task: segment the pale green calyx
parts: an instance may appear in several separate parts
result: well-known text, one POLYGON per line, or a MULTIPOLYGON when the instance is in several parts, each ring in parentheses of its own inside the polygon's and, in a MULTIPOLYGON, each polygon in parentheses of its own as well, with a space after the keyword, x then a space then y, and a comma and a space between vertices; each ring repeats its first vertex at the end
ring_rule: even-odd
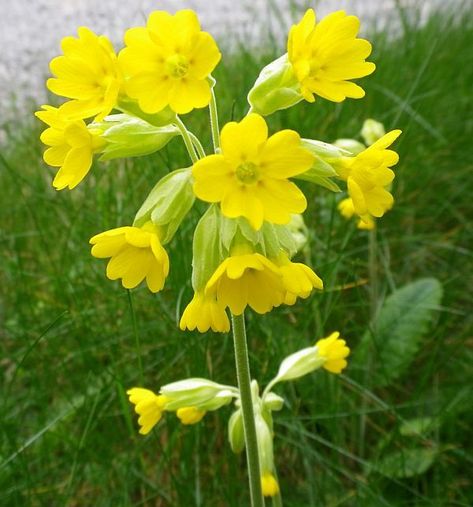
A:
POLYGON ((253 112, 266 116, 280 110, 288 108, 300 102, 303 98, 300 92, 300 86, 294 74, 292 66, 288 60, 287 54, 285 54, 262 69, 262 70, 253 87, 248 94, 248 101, 253 112))
POLYGON ((228 437, 231 448, 233 452, 237 454, 242 452, 245 447, 244 430, 242 414, 241 409, 237 409, 231 416, 228 422, 228 437))
POLYGON ((383 124, 373 119, 366 119, 364 122, 360 133, 364 140, 367 146, 374 144, 378 140, 385 135, 386 132, 383 124))
POLYGON ((267 473, 271 473, 274 469, 273 437, 272 431, 265 419, 260 413, 255 413, 255 422, 258 446, 258 450, 261 470, 262 474, 267 473))
POLYGON ((284 399, 281 397, 275 394, 275 393, 270 392, 264 396, 263 403, 263 408, 272 412, 273 411, 278 411, 282 409, 284 405, 284 399))
POLYGON ((278 382, 292 380, 299 378, 321 367, 325 363, 325 358, 319 355, 316 346, 311 346, 298 351, 286 357, 281 363, 277 374, 274 380, 269 384, 273 385, 278 382))
POLYGON ((192 207, 195 199, 194 193, 192 189, 191 175, 191 168, 174 170, 158 181, 137 213, 133 225, 139 227, 150 220, 159 228, 160 232, 161 241, 164 245, 171 240, 181 223, 192 207))
POLYGON ((334 145, 345 150, 349 152, 352 157, 360 153, 367 147, 362 143, 354 139, 343 138, 341 139, 337 139, 334 143, 334 145))

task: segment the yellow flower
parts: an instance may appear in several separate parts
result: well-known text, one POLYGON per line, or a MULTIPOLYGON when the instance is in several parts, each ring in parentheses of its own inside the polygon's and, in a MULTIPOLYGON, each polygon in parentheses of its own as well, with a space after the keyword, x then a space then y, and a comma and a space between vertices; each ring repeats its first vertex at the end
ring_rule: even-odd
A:
POLYGON ((138 420, 140 427, 139 433, 144 435, 148 434, 151 430, 160 420, 168 399, 162 395, 157 395, 152 391, 147 389, 134 387, 128 390, 127 392, 130 402, 135 405, 135 412, 140 416, 138 420))
POLYGON ((187 329, 191 331, 197 328, 199 332, 203 333, 211 329, 215 332, 227 332, 231 329, 228 317, 222 304, 218 303, 214 295, 210 296, 205 295, 204 291, 197 291, 192 300, 187 306, 184 311, 179 324, 182 331, 187 329))
POLYGON ((222 262, 208 281, 205 290, 206 296, 215 296, 219 304, 229 308, 234 315, 241 315, 248 304, 256 312, 262 314, 269 312, 274 307, 283 303, 285 292, 279 269, 270 260, 258 253, 244 253, 242 254, 233 254, 222 262))
POLYGON ((210 104, 211 90, 208 78, 220 60, 221 55, 213 38, 207 33, 202 31, 196 14, 191 10, 180 10, 174 16, 162 11, 155 11, 149 16, 146 27, 130 28, 125 35, 126 48, 119 53, 119 61, 126 78, 126 90, 129 96, 137 100, 143 111, 151 114, 159 112, 169 105, 175 113, 184 114, 195 108, 201 108, 210 104))
POLYGON ((50 64, 51 72, 57 77, 48 79, 47 84, 48 89, 58 95, 72 99, 61 106, 61 110, 72 119, 81 119, 95 116, 95 121, 101 121, 115 107, 122 83, 122 79, 118 64, 118 60, 112 45, 107 37, 97 35, 85 27, 79 27, 78 32, 78 38, 66 37, 62 39, 61 45, 64 55, 54 58, 50 64))
POLYGON ((206 412, 205 410, 201 410, 193 406, 188 407, 184 407, 180 408, 176 411, 177 418, 178 417, 183 425, 190 425, 195 424, 201 421, 204 416, 205 416, 206 412))
POLYGON ((321 22, 316 25, 316 17, 313 9, 308 9, 300 23, 291 28, 288 39, 288 56, 303 96, 308 102, 314 102, 314 95, 336 102, 340 102, 347 98, 362 98, 365 94, 364 89, 348 80, 364 77, 372 73, 375 69, 375 64, 364 61, 371 53, 371 45, 368 41, 356 38, 359 28, 359 19, 355 16, 347 16, 344 11, 337 11, 325 17, 321 22))
POLYGON ((93 154, 99 152, 107 143, 100 137, 101 131, 97 129, 88 129, 83 120, 70 121, 62 115, 61 110, 44 104, 43 110, 35 113, 37 117, 49 126, 41 135, 40 140, 49 147, 43 155, 44 161, 51 166, 60 168, 53 181, 53 185, 58 191, 67 188, 72 189, 84 179, 92 166, 93 154))
POLYGON ((388 189, 395 176, 394 172, 389 168, 398 162, 399 158, 398 153, 387 149, 397 138, 401 134, 401 130, 393 130, 386 134, 372 145, 354 157, 344 158, 336 168, 340 177, 347 180, 348 191, 353 203, 354 211, 363 221, 367 222, 367 216, 380 217, 393 206, 394 199, 388 189))
POLYGON ((313 165, 314 157, 302 147, 299 134, 290 130, 283 130, 268 138, 268 130, 266 122, 260 115, 252 113, 247 116, 239 123, 231 122, 224 126, 221 135, 222 153, 205 157, 196 163, 193 168, 195 194, 204 201, 214 203, 220 202, 222 213, 229 218, 246 217, 255 230, 260 229, 264 220, 278 224, 289 223, 292 213, 301 213, 306 209, 307 203, 303 194, 296 185, 287 178, 306 172, 313 165))
POLYGON ((276 496, 279 492, 279 486, 277 481, 275 477, 270 473, 264 473, 261 478, 261 483, 262 491, 264 496, 276 496))
POLYGON ((350 354, 350 350, 346 345, 345 340, 339 338, 341 333, 335 332, 328 337, 317 341, 315 345, 319 356, 324 358, 323 368, 333 373, 340 373, 347 365, 346 357, 350 354))
POLYGON ((295 263, 291 262, 285 253, 281 253, 277 259, 276 263, 282 276, 283 285, 287 291, 285 295, 284 304, 293 305, 299 296, 304 299, 308 297, 314 288, 316 289, 323 290, 323 282, 315 273, 311 268, 302 263, 295 263))
MULTIPOLYGON (((338 204, 338 208, 342 216, 348 219, 352 218, 354 216, 355 212, 353 201, 351 198, 345 198, 338 204)), ((368 215, 364 215, 362 219, 360 218, 357 223, 357 228, 363 230, 373 230, 376 226, 375 221, 372 216, 368 215)))
POLYGON ((150 221, 140 227, 121 227, 104 232, 93 237, 89 242, 93 245, 91 253, 95 258, 111 258, 107 266, 107 277, 112 280, 121 278, 123 287, 130 289, 139 285, 145 278, 150 291, 157 292, 163 288, 165 280, 169 272, 169 261, 167 253, 161 244, 156 228, 150 221))

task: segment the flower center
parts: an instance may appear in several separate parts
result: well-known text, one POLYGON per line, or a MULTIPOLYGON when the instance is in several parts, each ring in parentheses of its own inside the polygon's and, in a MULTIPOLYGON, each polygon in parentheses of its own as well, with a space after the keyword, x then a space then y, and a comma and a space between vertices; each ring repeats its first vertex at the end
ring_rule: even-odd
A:
POLYGON ((251 184, 256 182, 259 178, 257 167, 254 163, 250 162, 245 162, 237 167, 236 171, 236 175, 238 179, 241 183, 247 184, 251 184))
POLYGON ((166 61, 166 68, 168 73, 172 78, 176 79, 180 79, 186 76, 189 69, 189 63, 187 58, 183 56, 178 54, 174 54, 173 56, 169 57, 166 61))

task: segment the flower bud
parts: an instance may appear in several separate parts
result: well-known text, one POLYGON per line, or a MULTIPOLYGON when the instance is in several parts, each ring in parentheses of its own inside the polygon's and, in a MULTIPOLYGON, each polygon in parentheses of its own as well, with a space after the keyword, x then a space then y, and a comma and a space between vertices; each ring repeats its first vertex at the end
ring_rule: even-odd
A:
POLYGON ((248 101, 253 112, 266 116, 279 110, 288 108, 300 102, 303 98, 300 92, 300 87, 294 74, 292 66, 289 62, 286 54, 271 63, 263 68, 253 87, 248 94, 248 101))
POLYGON ((191 182, 191 169, 179 169, 168 174, 158 181, 137 213, 134 222, 134 226, 138 226, 151 220, 154 225, 158 227, 160 232, 161 241, 164 245, 171 240, 182 221, 190 210, 195 200, 191 182))
POLYGON ((272 472, 274 468, 273 441, 272 431, 267 423, 261 414, 255 413, 255 424, 257 437, 260 465, 262 475, 269 472, 272 472))
POLYGON ((239 454, 244 450, 245 446, 244 430, 242 414, 240 408, 231 415, 228 424, 228 436, 230 445, 232 450, 235 454, 239 454))
POLYGON ((268 410, 271 411, 277 411, 281 410, 284 404, 284 399, 274 393, 270 392, 264 398, 263 404, 263 408, 268 410))
POLYGON ((385 129, 383 124, 373 119, 366 119, 363 124, 361 131, 361 135, 368 146, 372 145, 386 134, 385 129))

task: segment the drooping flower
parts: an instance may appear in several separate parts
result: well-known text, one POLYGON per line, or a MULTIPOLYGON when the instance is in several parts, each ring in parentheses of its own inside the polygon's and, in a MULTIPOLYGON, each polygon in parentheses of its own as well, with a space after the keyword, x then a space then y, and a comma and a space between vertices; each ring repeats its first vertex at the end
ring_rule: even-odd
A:
POLYGON ((291 130, 283 130, 268 138, 268 128, 263 116, 253 113, 246 116, 240 123, 230 122, 222 129, 221 138, 222 153, 208 156, 198 161, 193 168, 195 194, 204 201, 214 203, 219 202, 223 214, 230 218, 245 217, 256 230, 260 229, 264 220, 278 224, 288 223, 293 213, 301 213, 306 209, 307 203, 304 195, 294 183, 287 179, 309 170, 315 158, 302 146, 299 134, 291 130))
POLYGON ((161 419, 167 400, 165 396, 161 395, 157 395, 152 391, 147 389, 134 387, 128 390, 127 392, 130 402, 135 405, 135 412, 140 416, 138 420, 140 427, 139 433, 144 435, 148 434, 151 430, 161 419))
POLYGON ((284 304, 293 305, 296 301, 298 297, 305 299, 309 296, 313 289, 323 290, 323 282, 310 267, 302 263, 297 263, 291 262, 287 255, 282 251, 275 262, 278 267, 282 277, 283 284, 286 290, 284 304))
POLYGON ((129 289, 137 287, 145 278, 150 291, 157 292, 163 288, 165 280, 169 272, 169 259, 165 250, 161 245, 157 229, 152 222, 148 222, 140 228, 128 226, 116 228, 99 234, 91 238, 90 242, 93 246, 91 252, 95 258, 111 258, 107 266, 106 276, 112 280, 121 279, 123 287, 129 289))
POLYGON ((207 296, 203 290, 195 293, 192 300, 187 306, 184 311, 179 324, 181 330, 188 330, 192 331, 197 328, 198 331, 202 333, 211 329, 215 332, 228 332, 230 329, 230 323, 224 306, 216 300, 215 296, 207 296))
POLYGON ((347 16, 344 11, 338 11, 330 14, 317 24, 314 9, 308 9, 300 22, 291 28, 288 39, 288 58, 293 67, 294 74, 300 85, 301 94, 308 102, 314 102, 316 95, 331 101, 340 102, 348 98, 362 98, 365 94, 364 90, 349 80, 367 76, 375 70, 375 64, 364 61, 371 53, 371 45, 367 40, 357 38, 359 27, 359 19, 355 16, 347 16))
POLYGON ((184 407, 177 409, 176 414, 180 420, 182 424, 187 425, 192 425, 197 423, 201 421, 207 412, 191 405, 190 407, 184 407))
POLYGON ((86 27, 79 27, 78 32, 78 38, 70 37, 63 38, 61 44, 64 55, 54 58, 50 64, 51 72, 57 77, 48 79, 47 84, 48 89, 58 95, 72 99, 61 106, 61 110, 72 119, 80 119, 94 117, 96 121, 101 121, 116 106, 123 80, 120 71, 116 54, 112 45, 107 37, 97 35, 86 27))
MULTIPOLYGON (((355 214, 355 210, 354 206, 353 201, 349 196, 338 203, 338 209, 341 215, 347 219, 351 219, 355 214)), ((364 215, 363 218, 360 218, 357 223, 357 228, 363 230, 373 230, 376 226, 375 221, 371 215, 364 215)))
POLYGON ((323 358, 324 360, 322 367, 333 373, 339 374, 347 365, 346 357, 350 354, 350 350, 346 345, 345 340, 341 339, 339 332, 334 332, 326 338, 317 341, 315 346, 319 357, 323 358))
POLYGON ((59 109, 45 104, 42 110, 35 113, 38 118, 49 126, 41 135, 40 140, 49 147, 44 153, 43 157, 45 162, 51 166, 60 168, 53 181, 53 185, 58 191, 65 188, 74 189, 85 177, 91 168, 94 154, 100 152, 104 147, 106 143, 101 136, 102 131, 98 129, 88 129, 83 120, 73 120, 66 119, 59 109))
POLYGON ((196 14, 191 10, 181 10, 174 15, 161 11, 151 12, 146 27, 137 27, 128 30, 125 35, 125 48, 119 53, 119 61, 126 78, 126 90, 128 95, 137 100, 142 110, 151 114, 159 112, 168 106, 177 114, 185 114, 196 108, 202 108, 209 104, 211 96, 211 87, 208 78, 220 60, 221 55, 215 42, 211 35, 202 31, 196 14))
POLYGON ((273 474, 269 473, 265 473, 261 478, 261 483, 262 491, 264 496, 269 496, 271 497, 277 495, 279 492, 279 486, 277 481, 273 474))
POLYGON ((216 297, 218 303, 229 308, 234 315, 241 315, 248 305, 259 314, 267 313, 274 307, 283 303, 285 294, 281 273, 275 264, 259 253, 240 253, 236 252, 221 263, 207 283, 205 290, 206 295, 216 297))
POLYGON ((346 157, 337 163, 336 169, 340 177, 347 181, 349 195, 352 200, 355 213, 366 223, 369 216, 381 218, 392 206, 394 201, 393 197, 389 191, 389 187, 395 176, 394 172, 389 168, 398 162, 399 158, 398 154, 391 150, 387 149, 401 134, 401 130, 394 130, 389 132, 369 147, 354 157, 346 157))

